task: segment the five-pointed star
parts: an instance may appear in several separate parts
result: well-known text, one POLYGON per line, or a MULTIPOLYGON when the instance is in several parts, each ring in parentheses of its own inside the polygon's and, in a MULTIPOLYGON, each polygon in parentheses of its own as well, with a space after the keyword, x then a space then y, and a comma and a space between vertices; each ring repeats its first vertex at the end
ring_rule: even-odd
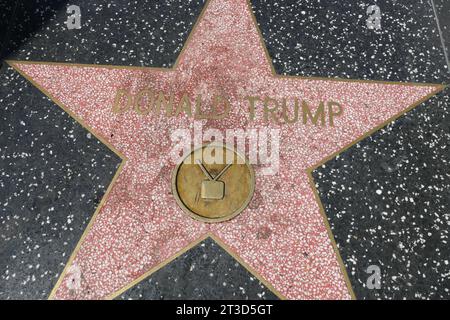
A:
POLYGON ((18 70, 122 157, 123 162, 91 222, 70 259, 51 296, 59 299, 86 298, 113 298, 207 236, 211 236, 282 297, 293 299, 311 298, 334 299, 351 298, 352 293, 326 221, 310 175, 310 170, 442 89, 442 86, 292 77, 275 75, 248 3, 242 0, 209 0, 172 69, 80 65, 51 63, 9 62, 18 70), (255 195, 248 208, 235 218, 224 223, 208 224, 192 219, 178 207, 171 193, 170 180, 174 164, 170 162, 168 154, 172 146, 170 134, 176 128, 192 128, 193 118, 186 115, 175 117, 138 115, 134 112, 118 114, 111 112, 117 89, 129 88, 134 91, 148 87, 166 92, 174 92, 177 99, 186 92, 191 98, 198 94, 219 93, 229 96, 232 107, 230 116, 222 120, 203 120, 204 129, 276 127, 281 129, 280 170, 275 176, 262 175, 257 166, 255 195), (333 127, 265 123, 260 117, 250 122, 245 96, 276 97, 298 97, 316 104, 320 101, 339 101, 345 109, 333 127), (81 275, 81 285, 75 288, 71 283, 74 274, 81 275))

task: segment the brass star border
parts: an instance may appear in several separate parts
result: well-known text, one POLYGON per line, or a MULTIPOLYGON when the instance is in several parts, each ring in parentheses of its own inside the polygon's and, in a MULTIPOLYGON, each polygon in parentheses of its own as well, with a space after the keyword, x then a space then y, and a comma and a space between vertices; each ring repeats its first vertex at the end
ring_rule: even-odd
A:
MULTIPOLYGON (((347 145, 306 170, 316 201, 319 206, 321 215, 346 283, 351 299, 357 300, 345 266, 341 256, 313 178, 312 173, 316 169, 382 128, 389 124, 445 89, 448 85, 432 83, 412 83, 391 81, 369 80, 359 80, 336 78, 283 75, 277 74, 252 8, 251 0, 246 0, 247 8, 250 12, 255 27, 258 33, 260 42, 263 48, 273 76, 280 78, 289 78, 343 82, 348 82, 393 84, 409 86, 435 86, 435 90, 406 109, 390 118, 376 127, 362 135, 347 145)), ((59 62, 27 61, 6 60, 7 64, 42 92, 52 101, 67 113, 83 127, 105 145, 122 160, 107 189, 82 235, 51 292, 48 299, 52 301, 85 238, 95 221, 111 190, 122 170, 127 158, 86 124, 58 100, 18 68, 15 63, 26 64, 64 65, 99 68, 116 69, 126 69, 172 71, 176 69, 185 49, 188 45, 194 32, 202 18, 211 0, 206 1, 185 42, 173 66, 168 68, 154 67, 123 66, 95 64, 83 64, 59 62)), ((254 276, 280 299, 287 299, 255 270, 246 263, 213 233, 209 232, 179 251, 166 260, 152 268, 136 279, 125 286, 109 295, 104 299, 111 300, 119 296, 155 272, 159 270, 206 239, 211 238, 224 250, 236 260, 249 272, 254 276)))

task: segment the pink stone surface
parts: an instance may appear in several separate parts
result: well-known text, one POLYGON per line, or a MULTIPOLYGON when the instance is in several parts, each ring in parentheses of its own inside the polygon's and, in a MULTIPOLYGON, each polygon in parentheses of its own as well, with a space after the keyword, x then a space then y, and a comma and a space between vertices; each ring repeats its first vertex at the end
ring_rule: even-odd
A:
POLYGON ((18 68, 74 114, 97 135, 105 139, 127 159, 104 204, 82 242, 73 262, 80 268, 82 275, 81 288, 69 291, 70 271, 56 290, 56 299, 100 299, 111 295, 209 232, 219 238, 278 292, 288 299, 347 299, 351 297, 312 188, 306 170, 435 91, 437 86, 422 86, 368 82, 354 82, 282 77, 273 74, 246 1, 226 0, 212 0, 182 53, 176 67, 170 70, 121 68, 104 68, 64 64, 15 64, 18 68), (175 165, 169 159, 168 153, 173 146, 170 137, 172 130, 179 128, 192 128, 194 118, 184 115, 176 117, 138 115, 134 112, 114 114, 112 107, 117 89, 130 88, 134 92, 146 87, 174 93, 178 99, 185 93, 192 97, 200 93, 207 97, 213 94, 222 94, 229 97, 232 107, 230 116, 222 120, 202 120, 204 129, 251 128, 272 127, 281 129, 280 170, 276 176, 265 176, 256 165, 256 191, 250 206, 232 221, 215 224, 207 224, 192 219, 178 207, 171 192, 171 174, 175 165), (337 119, 334 127, 305 126, 301 123, 280 125, 264 122, 261 115, 254 121, 249 121, 246 97, 250 95, 275 98, 296 97, 310 101, 312 105, 331 100, 340 102, 344 108, 344 114, 337 119))

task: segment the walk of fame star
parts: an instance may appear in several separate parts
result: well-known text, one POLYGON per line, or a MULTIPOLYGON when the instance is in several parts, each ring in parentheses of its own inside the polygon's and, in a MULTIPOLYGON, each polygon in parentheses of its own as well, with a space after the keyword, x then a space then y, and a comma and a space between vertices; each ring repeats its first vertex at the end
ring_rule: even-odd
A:
POLYGON ((53 291, 50 298, 63 299, 89 299, 114 298, 206 237, 211 236, 283 299, 350 299, 353 293, 318 197, 310 174, 313 169, 441 90, 443 86, 428 84, 412 84, 292 77, 276 75, 247 1, 211 0, 206 6, 172 69, 81 65, 58 63, 8 62, 122 157, 123 162, 53 291), (281 129, 280 169, 278 175, 264 176, 255 165, 255 193, 247 208, 231 220, 213 224, 193 219, 180 209, 171 192, 171 174, 174 167, 167 155, 171 147, 170 132, 178 127, 191 127, 193 120, 188 115, 143 117, 132 113, 112 113, 116 91, 127 87, 135 91, 150 85, 155 91, 172 92, 179 99, 185 93, 192 97, 207 92, 228 96, 234 107, 227 118, 202 120, 205 128, 256 128, 269 126, 281 129), (335 122, 334 126, 317 126, 285 125, 257 118, 250 122, 248 116, 248 106, 243 104, 246 96, 275 97, 301 97, 316 104, 321 101, 339 101, 345 111, 335 122), (71 286, 71 266, 76 266, 81 274, 80 287, 71 286))

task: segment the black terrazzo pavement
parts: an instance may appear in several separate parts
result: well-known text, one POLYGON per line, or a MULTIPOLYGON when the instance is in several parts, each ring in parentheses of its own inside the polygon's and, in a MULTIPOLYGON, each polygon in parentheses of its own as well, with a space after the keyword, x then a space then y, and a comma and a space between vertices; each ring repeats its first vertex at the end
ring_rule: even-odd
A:
POLYGON ((386 128, 359 143, 315 171, 314 178, 356 295, 360 299, 450 299, 450 210, 450 88, 397 120, 386 128), (371 264, 381 268, 381 289, 369 290, 365 284, 369 276, 366 271, 371 264))
POLYGON ((155 272, 138 284, 121 295, 117 299, 127 300, 154 299, 167 299, 171 300, 188 299, 205 300, 209 299, 250 300, 274 300, 278 298, 212 239, 208 238, 194 248, 174 260, 163 268, 155 272))
POLYGON ((0 72, 0 269, 0 299, 46 299, 87 225, 120 163, 121 159, 111 151, 30 83, 10 67, 3 67, 0 72))
POLYGON ((448 81, 450 77, 445 60, 431 4, 428 0, 379 0, 367 1, 355 0, 351 1, 333 0, 320 1, 314 0, 295 1, 291 0, 252 0, 255 13, 277 73, 293 75, 398 81, 429 82, 448 81), (375 4, 380 7, 382 16, 381 23, 381 30, 371 30, 367 28, 366 21, 368 17, 366 13, 368 7, 375 4))
POLYGON ((65 0, 42 0, 37 3, 33 1, 13 1, 10 6, 17 5, 16 14, 12 23, 8 29, 8 39, 4 49, 4 54, 8 59, 21 60, 83 63, 88 64, 102 64, 167 67, 173 65, 193 25, 203 6, 204 0, 186 0, 182 1, 150 0, 111 1, 103 0, 74 0, 69 2, 65 0), (81 11, 81 29, 68 29, 65 23, 69 14, 65 13, 69 4, 79 6, 81 11))
POLYGON ((8 33, 7 31, 9 27, 9 19, 13 16, 12 12, 13 10, 13 6, 9 5, 7 2, 3 1, 4 2, 0 2, 0 31, 1 29, 0 36, 0 61, 2 60, 1 57, 3 57, 3 48, 6 41, 6 37, 8 33))
POLYGON ((447 53, 448 58, 450 59, 450 55, 449 57, 450 51, 450 1, 446 0, 433 0, 434 2, 436 11, 441 29, 442 34, 447 53))

